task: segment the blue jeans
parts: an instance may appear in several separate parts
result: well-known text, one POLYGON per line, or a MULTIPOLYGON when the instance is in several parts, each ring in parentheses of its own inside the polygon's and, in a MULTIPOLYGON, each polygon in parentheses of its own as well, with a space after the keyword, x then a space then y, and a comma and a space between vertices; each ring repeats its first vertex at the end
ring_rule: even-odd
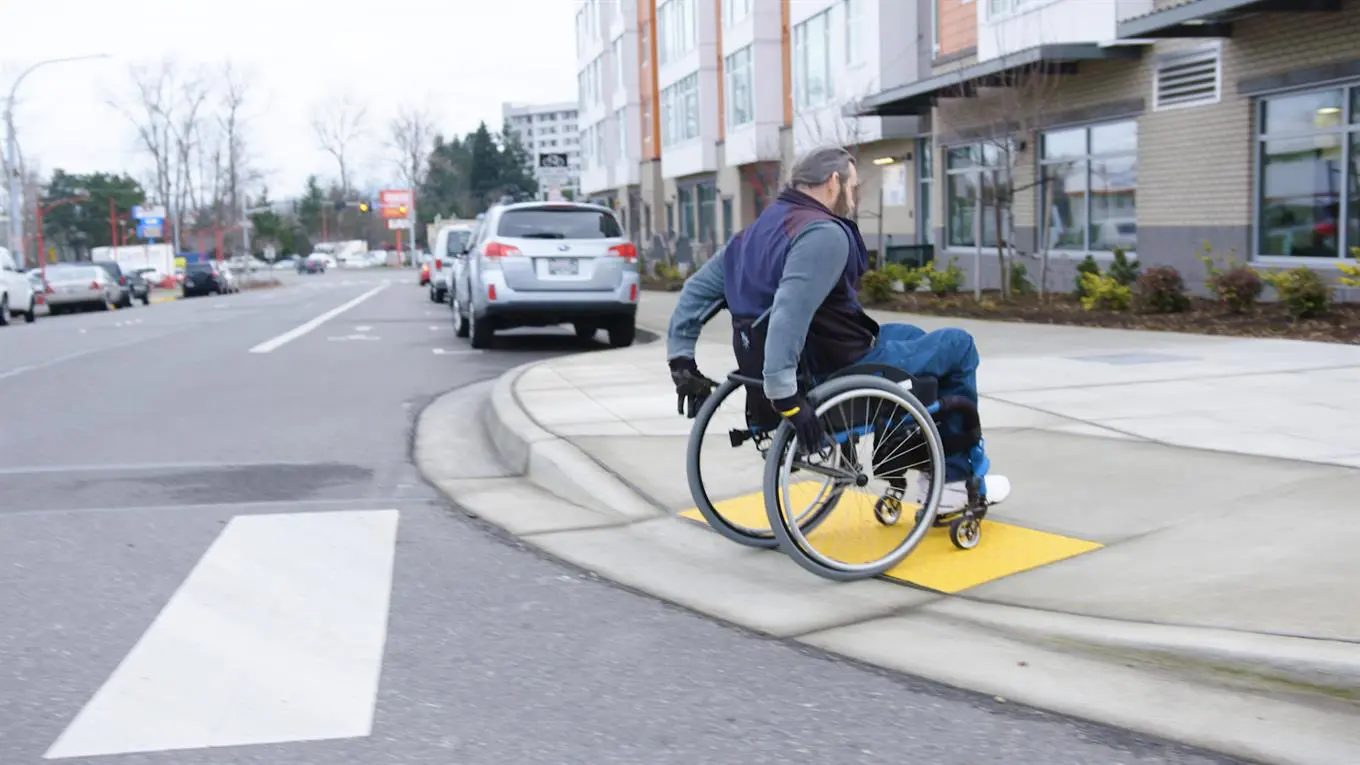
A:
MULTIPOLYGON (((876 344, 859 362, 889 365, 901 369, 912 375, 934 377, 938 380, 940 396, 958 395, 978 404, 976 372, 980 359, 972 336, 962 329, 948 328, 928 332, 916 326, 905 324, 883 324, 876 344)), ((973 472, 967 453, 946 456, 946 482, 965 480, 973 472)), ((949 414, 942 417, 942 435, 959 434, 963 429, 962 416, 949 414)))

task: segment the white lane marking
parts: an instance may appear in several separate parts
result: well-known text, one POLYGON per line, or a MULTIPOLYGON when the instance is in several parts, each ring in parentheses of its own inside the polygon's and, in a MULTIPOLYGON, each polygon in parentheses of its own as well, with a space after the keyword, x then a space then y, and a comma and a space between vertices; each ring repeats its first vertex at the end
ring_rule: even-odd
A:
POLYGON ((386 639, 398 519, 397 509, 239 516, 231 520, 135 646, 45 754, 50 759, 370 736, 386 639))
POLYGON ((334 336, 326 338, 330 341, 337 342, 380 340, 380 337, 361 334, 350 334, 352 335, 340 336, 334 336))
POLYGON ((361 333, 366 333, 373 328, 367 325, 357 325, 355 328, 356 332, 361 333))
POLYGON ((351 309, 380 292, 388 286, 388 282, 384 282, 367 292, 291 330, 251 348, 249 353, 270 353, 283 345, 309 333, 329 320, 351 309))
POLYGON ((470 355, 481 354, 482 350, 463 350, 459 349, 453 350, 449 350, 441 348, 432 348, 432 353, 436 355, 470 355))

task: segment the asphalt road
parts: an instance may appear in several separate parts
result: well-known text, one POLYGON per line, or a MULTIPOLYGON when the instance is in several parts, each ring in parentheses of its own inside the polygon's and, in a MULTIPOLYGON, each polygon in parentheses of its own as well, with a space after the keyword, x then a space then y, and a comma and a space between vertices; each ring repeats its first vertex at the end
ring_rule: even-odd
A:
MULTIPOLYGON (((67 761, 116 764, 491 763, 826 763, 1043 764, 1223 763, 1229 760, 875 671, 734 630, 614 587, 526 550, 451 509, 419 476, 408 458, 411 429, 421 407, 444 391, 491 379, 512 366, 547 355, 587 350, 566 332, 504 339, 496 350, 478 354, 453 337, 446 307, 429 303, 410 272, 345 272, 288 279, 285 288, 65 317, 0 330, 0 763, 40 763, 56 741, 67 761), (340 539, 249 520, 361 517, 378 529, 396 517, 389 588, 345 580, 345 568, 330 570, 331 591, 303 588, 303 573, 282 569, 255 571, 298 618, 275 612, 263 636, 229 620, 215 624, 216 641, 205 637, 206 616, 184 616, 252 573, 239 563, 245 536, 310 555, 343 548, 340 539), (374 684, 366 700, 351 693, 364 679, 326 677, 278 661, 266 671, 256 661, 323 623, 342 625, 306 646, 319 655, 339 643, 376 644, 374 684), (245 720, 244 708, 269 709, 269 689, 300 676, 336 703, 293 725, 245 720), (372 640, 370 622, 341 612, 350 601, 380 602, 385 623, 372 640), (176 703, 158 706, 154 692, 177 680, 176 703), (193 717, 200 706, 218 711, 207 723, 193 717), (352 307, 321 323, 313 320, 347 303, 352 307)), ((378 557, 354 557, 351 573, 382 569, 378 557)), ((235 602, 233 613, 254 614, 252 602, 235 602)), ((360 535, 343 544, 379 544, 360 535)))

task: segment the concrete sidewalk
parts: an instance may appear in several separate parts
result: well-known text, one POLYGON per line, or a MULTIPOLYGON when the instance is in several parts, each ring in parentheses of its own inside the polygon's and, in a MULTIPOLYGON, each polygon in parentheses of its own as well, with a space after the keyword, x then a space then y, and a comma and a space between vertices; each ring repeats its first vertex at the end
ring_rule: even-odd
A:
MULTIPOLYGON (((1350 519, 1360 504, 1360 411, 1348 396, 1360 379, 1360 347, 884 316, 879 321, 912 321, 927 327, 962 326, 974 333, 981 351, 982 414, 994 467, 1016 486, 977 550, 957 553, 929 539, 892 577, 915 587, 879 581, 833 584, 809 575, 779 553, 743 549, 679 515, 692 507, 683 460, 691 422, 677 416, 662 343, 535 363, 501 379, 487 413, 487 426, 511 472, 529 479, 443 485, 463 506, 558 556, 644 591, 745 626, 928 678, 1251 758, 1282 763, 1360 762, 1360 600, 1360 525, 1350 519)), ((755 450, 716 445, 711 490, 726 498, 755 496, 761 479, 755 450)), ((702 370, 718 378, 734 367, 725 317, 707 329, 697 355, 702 370)), ((419 428, 417 457, 438 483, 438 406, 419 428)), ((648 293, 640 322, 662 331, 674 296, 648 293)))

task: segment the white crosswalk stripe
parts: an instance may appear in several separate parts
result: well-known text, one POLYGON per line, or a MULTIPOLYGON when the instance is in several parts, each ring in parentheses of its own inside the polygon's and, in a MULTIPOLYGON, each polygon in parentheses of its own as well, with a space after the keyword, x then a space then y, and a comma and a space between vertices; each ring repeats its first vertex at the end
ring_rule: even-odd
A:
POLYGON ((396 509, 239 516, 230 521, 135 646, 45 754, 50 759, 360 737, 371 733, 386 640, 398 519, 396 509))

